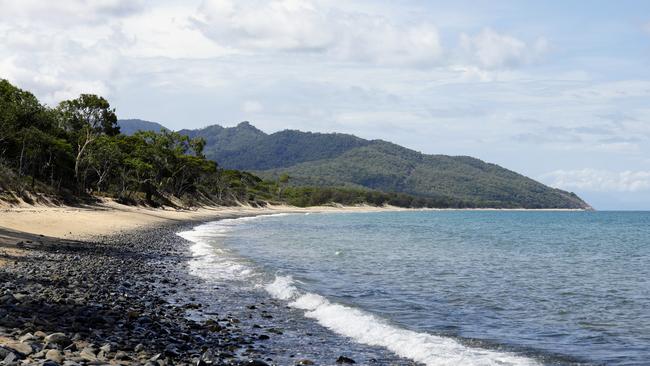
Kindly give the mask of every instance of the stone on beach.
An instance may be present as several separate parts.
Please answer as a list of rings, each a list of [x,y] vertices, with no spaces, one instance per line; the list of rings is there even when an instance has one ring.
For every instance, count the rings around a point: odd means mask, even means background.
[[[336,363],[341,364],[354,364],[357,362],[352,359],[344,356],[339,356],[339,357],[336,361]]]
[[[33,349],[30,344],[22,342],[10,342],[4,345],[4,346],[24,356],[27,356],[33,353]]]
[[[49,360],[57,363],[60,364],[62,363],[64,359],[63,356],[60,351],[53,349],[50,350],[49,349],[45,355],[46,360]]]
[[[66,347],[72,343],[72,340],[63,333],[53,333],[47,336],[44,338],[46,344],[54,344],[62,347]]]

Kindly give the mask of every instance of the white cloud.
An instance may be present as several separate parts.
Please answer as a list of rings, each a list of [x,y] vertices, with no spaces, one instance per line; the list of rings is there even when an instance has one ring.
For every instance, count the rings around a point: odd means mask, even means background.
[[[246,113],[247,114],[253,114],[261,112],[264,109],[262,104],[260,102],[253,100],[247,100],[242,104],[241,108],[242,112]]]
[[[124,63],[119,52],[115,50],[115,40],[110,39],[114,31],[107,27],[88,29],[84,26],[73,28],[69,31],[52,32],[46,27],[38,26],[27,28],[16,26],[0,30],[0,77],[5,78],[22,88],[30,90],[50,105],[64,99],[75,97],[82,93],[96,93],[106,95],[111,89],[110,84],[117,76]]]
[[[160,6],[150,9],[142,16],[129,17],[122,20],[120,30],[125,36],[125,41],[117,46],[128,56],[138,58],[150,58],[154,57],[195,59],[214,58],[229,54],[229,51],[207,38],[192,25],[190,19],[195,13],[195,9],[188,6],[170,5],[172,6]]]
[[[599,192],[637,192],[650,190],[650,171],[627,171],[617,172],[604,170],[590,169],[582,169],[580,170],[557,170],[543,175],[539,179],[546,182],[552,186],[569,190],[577,189],[581,190]]]
[[[586,86],[578,88],[574,88],[563,91],[559,96],[567,99],[590,100],[607,100],[619,98],[642,97],[650,97],[650,81],[646,80],[616,80],[616,81],[597,83],[590,83]]]
[[[460,45],[463,61],[471,61],[487,69],[493,69],[514,67],[537,60],[541,56],[548,50],[548,43],[546,39],[542,38],[538,38],[533,44],[529,44],[515,37],[505,34],[501,34],[489,28],[485,28],[479,33],[473,36],[462,34],[460,38]]]
[[[10,0],[0,0],[0,19],[18,22],[34,23],[34,21],[47,23],[50,27],[55,26],[61,27],[76,26],[80,24],[96,24],[105,23],[116,17],[121,17],[139,12],[143,7],[143,0],[59,0],[55,1],[25,0],[18,1]]]
[[[366,13],[345,11],[311,0],[236,1],[226,0],[206,0],[202,4],[194,21],[197,28],[218,44],[245,51],[291,52],[324,55],[335,61],[347,61],[368,62],[383,65],[432,65],[440,61],[442,49],[437,29],[433,24],[400,24],[381,16]]]

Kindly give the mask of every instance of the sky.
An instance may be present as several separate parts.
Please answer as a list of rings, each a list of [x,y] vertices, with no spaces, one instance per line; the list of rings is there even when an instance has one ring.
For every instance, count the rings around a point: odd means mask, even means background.
[[[245,119],[266,132],[288,129],[351,133],[367,139],[384,139],[426,153],[475,156],[529,176],[549,185],[578,193],[597,209],[650,209],[650,1],[565,1],[458,1],[212,0],[178,1],[116,0],[0,1],[0,76],[31,92],[50,106],[87,92],[106,96],[120,117],[156,121],[172,129],[197,128],[213,124],[232,126]]]

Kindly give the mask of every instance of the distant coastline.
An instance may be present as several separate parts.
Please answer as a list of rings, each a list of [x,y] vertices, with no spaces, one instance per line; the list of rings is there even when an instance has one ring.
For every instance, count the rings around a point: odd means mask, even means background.
[[[87,239],[97,235],[106,235],[138,229],[148,226],[181,221],[198,222],[245,216],[253,216],[277,213],[310,213],[365,212],[414,211],[511,211],[550,212],[563,211],[569,212],[592,211],[589,209],[555,209],[551,208],[539,209],[511,208],[405,208],[393,206],[382,206],[358,205],[352,206],[334,205],[307,207],[298,207],[286,205],[268,205],[264,207],[238,206],[208,206],[186,209],[168,207],[156,208],[120,204],[111,199],[103,199],[95,204],[72,206],[32,205],[26,204],[15,206],[0,203],[0,227],[12,230],[61,238]]]

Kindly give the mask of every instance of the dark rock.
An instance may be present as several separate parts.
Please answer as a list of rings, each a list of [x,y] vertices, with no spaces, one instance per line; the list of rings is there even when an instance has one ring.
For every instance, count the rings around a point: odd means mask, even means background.
[[[165,356],[174,358],[179,356],[179,352],[177,346],[172,344],[169,345],[164,348],[164,352]]]
[[[268,335],[262,334],[260,335],[259,335],[258,339],[261,340],[267,340],[271,338]]]
[[[6,365],[10,364],[18,360],[20,358],[13,352],[8,352],[4,358],[2,363]]]
[[[299,360],[297,363],[297,365],[314,365],[314,362],[310,360],[306,359],[302,359],[304,360]]]
[[[12,351],[6,348],[2,347],[0,347],[0,359],[4,360],[4,359],[8,354],[12,352]]]
[[[339,357],[336,361],[336,363],[343,364],[354,364],[357,362],[352,359],[344,356],[339,356]]]
[[[119,351],[115,354],[114,359],[117,360],[122,361],[126,361],[131,360],[131,358],[126,352],[122,351]]]

